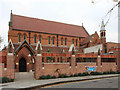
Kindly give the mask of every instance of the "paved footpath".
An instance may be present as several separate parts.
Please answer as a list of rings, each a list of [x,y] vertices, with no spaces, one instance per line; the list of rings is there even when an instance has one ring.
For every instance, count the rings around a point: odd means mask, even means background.
[[[119,75],[117,74],[111,74],[109,75],[103,75],[89,76],[76,77],[62,78],[53,79],[41,80],[36,80],[32,78],[31,80],[31,78],[27,79],[17,80],[14,82],[8,83],[0,84],[0,88],[12,88],[21,89],[24,88],[22,89],[28,88],[41,87],[54,84],[59,83],[70,82],[75,81],[79,81],[88,80],[100,78],[105,78],[109,77],[107,78],[112,77],[116,77]]]

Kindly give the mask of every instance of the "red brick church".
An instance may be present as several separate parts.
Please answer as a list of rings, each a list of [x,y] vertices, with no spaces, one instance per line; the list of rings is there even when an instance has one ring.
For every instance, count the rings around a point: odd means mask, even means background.
[[[15,78],[15,72],[34,72],[34,76],[37,80],[42,75],[52,75],[59,76],[55,72],[56,69],[59,69],[61,74],[65,74],[69,75],[74,74],[85,72],[91,72],[86,70],[86,67],[95,67],[95,71],[103,72],[112,70],[113,71],[117,71],[119,68],[118,61],[117,52],[119,48],[117,43],[112,43],[106,42],[106,32],[103,20],[102,22],[100,30],[100,38],[97,32],[93,33],[95,34],[89,35],[89,34],[84,27],[85,26],[80,26],[52,21],[34,18],[18,15],[12,14],[11,12],[9,24],[8,39],[8,46],[2,50],[1,55],[0,68],[2,68],[2,76],[0,77],[4,77]]]

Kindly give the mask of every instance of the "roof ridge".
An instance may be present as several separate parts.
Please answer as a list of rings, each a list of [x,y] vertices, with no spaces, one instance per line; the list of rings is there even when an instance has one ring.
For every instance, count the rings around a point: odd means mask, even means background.
[[[45,21],[50,22],[62,24],[67,25],[75,26],[84,28],[85,27],[73,24],[64,23],[62,22],[49,20],[43,19],[32,17],[25,16],[21,15],[13,14],[11,15],[16,15],[16,16],[28,18],[33,19]]]

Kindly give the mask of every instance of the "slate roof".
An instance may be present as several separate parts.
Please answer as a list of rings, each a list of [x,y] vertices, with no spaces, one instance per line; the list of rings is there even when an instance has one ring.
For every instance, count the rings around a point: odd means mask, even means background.
[[[67,35],[79,37],[87,37],[89,34],[88,33],[83,26],[79,26],[75,25],[62,23],[58,22],[45,20],[41,19],[34,18],[23,16],[12,14],[12,15],[11,17],[13,30],[22,30],[27,31],[40,32],[47,33],[58,34]]]

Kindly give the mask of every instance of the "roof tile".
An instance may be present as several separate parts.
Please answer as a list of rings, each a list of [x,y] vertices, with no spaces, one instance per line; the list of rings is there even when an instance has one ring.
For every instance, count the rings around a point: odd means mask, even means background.
[[[12,21],[13,29],[24,30],[28,31],[41,32],[47,33],[58,34],[67,35],[81,37],[87,37],[89,34],[88,33],[83,26],[80,26],[68,24],[58,22],[43,20],[44,19],[39,19],[28,17],[18,15],[12,14]]]

